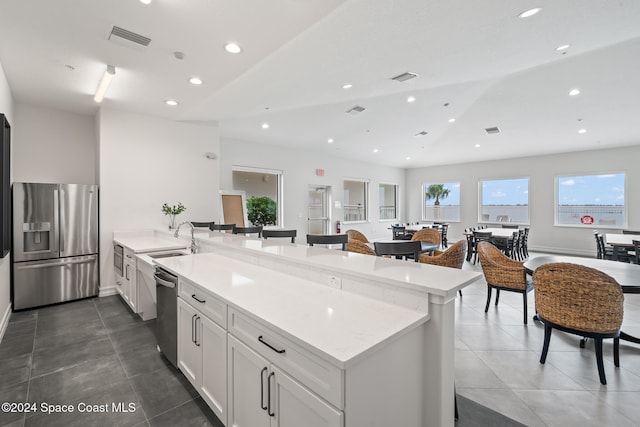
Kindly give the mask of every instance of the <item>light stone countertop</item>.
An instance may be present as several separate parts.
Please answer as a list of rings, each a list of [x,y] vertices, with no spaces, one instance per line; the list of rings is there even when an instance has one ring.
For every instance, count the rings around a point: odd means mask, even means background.
[[[133,232],[115,232],[113,238],[114,242],[118,243],[128,248],[137,254],[142,253],[171,250],[177,250],[186,248],[187,244],[182,240],[176,239],[167,233],[164,235],[159,235],[152,230],[147,231]]]
[[[213,293],[229,305],[258,318],[294,342],[312,351],[331,363],[341,368],[346,368],[393,338],[408,332],[429,319],[428,314],[334,288],[212,253],[201,254],[153,260],[159,265]]]

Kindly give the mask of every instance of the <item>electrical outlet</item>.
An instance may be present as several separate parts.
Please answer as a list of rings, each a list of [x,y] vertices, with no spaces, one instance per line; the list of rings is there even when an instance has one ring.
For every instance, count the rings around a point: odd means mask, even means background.
[[[329,276],[328,285],[333,288],[340,289],[341,289],[341,278],[340,278],[336,276]]]

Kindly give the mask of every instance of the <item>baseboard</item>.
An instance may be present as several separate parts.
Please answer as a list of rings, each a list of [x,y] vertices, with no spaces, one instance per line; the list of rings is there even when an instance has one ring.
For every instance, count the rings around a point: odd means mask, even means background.
[[[4,314],[3,314],[1,323],[0,324],[0,343],[1,343],[4,336],[4,334],[8,325],[11,313],[11,304],[9,304],[6,309]]]
[[[113,287],[105,287],[107,288],[100,287],[98,296],[101,297],[105,297],[119,294],[115,286],[111,286]]]

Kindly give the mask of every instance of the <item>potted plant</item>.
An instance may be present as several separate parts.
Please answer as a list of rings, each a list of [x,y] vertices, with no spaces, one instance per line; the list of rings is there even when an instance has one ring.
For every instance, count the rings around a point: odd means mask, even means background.
[[[176,205],[170,206],[165,202],[162,207],[162,212],[166,215],[168,215],[170,219],[169,228],[171,230],[175,229],[176,225],[175,220],[176,222],[176,216],[186,210],[185,206],[180,202]]]
[[[252,224],[257,226],[274,225],[276,224],[276,202],[267,196],[258,197],[252,196],[247,201],[247,215],[248,219]]]
[[[434,206],[440,206],[440,199],[444,199],[449,196],[450,190],[444,187],[444,184],[432,184],[427,187],[427,192],[426,190],[425,196],[427,200],[435,199]]]

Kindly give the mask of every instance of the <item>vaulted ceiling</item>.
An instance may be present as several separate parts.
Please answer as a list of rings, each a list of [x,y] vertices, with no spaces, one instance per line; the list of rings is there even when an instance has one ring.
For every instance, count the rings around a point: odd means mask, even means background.
[[[137,0],[3,0],[0,12],[0,58],[15,101],[94,115],[99,107],[92,99],[107,64],[116,66],[116,74],[101,106],[185,121],[219,121],[222,137],[283,146],[398,167],[413,167],[640,144],[640,1],[636,0],[475,0],[153,0],[148,6]],[[152,39],[147,48],[109,35],[114,25]],[[243,47],[240,54],[229,54],[222,47],[231,40]],[[399,83],[391,78],[409,71],[418,77]],[[523,19],[519,13],[538,6],[541,12]],[[195,75],[205,82],[197,87],[187,81]],[[358,114],[347,113],[354,105],[365,109]],[[179,102],[174,108],[164,104],[168,98]],[[499,134],[487,134],[488,127],[499,127]],[[577,96],[568,95],[573,88],[581,91]]]

